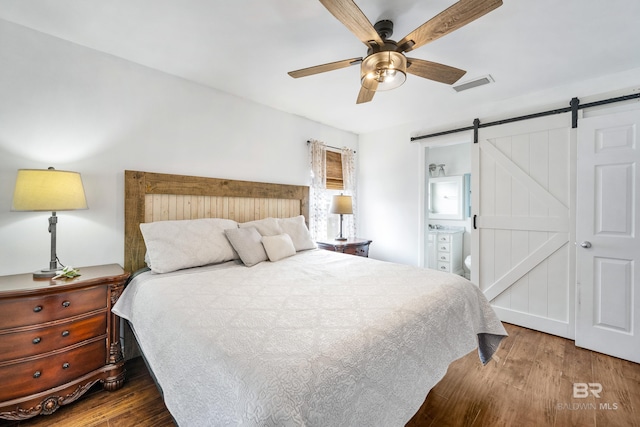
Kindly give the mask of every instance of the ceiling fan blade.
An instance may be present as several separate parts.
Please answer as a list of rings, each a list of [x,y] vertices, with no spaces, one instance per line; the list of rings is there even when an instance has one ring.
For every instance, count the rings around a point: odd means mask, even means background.
[[[365,88],[362,85],[356,102],[358,104],[369,102],[372,101],[373,98],[375,94],[375,90],[370,90]],[[377,81],[375,81],[375,85],[377,88]]]
[[[353,59],[348,59],[325,64],[288,72],[291,77],[298,78],[312,75],[316,74],[335,70],[343,68],[360,63],[362,60],[362,58],[351,58]]]
[[[412,58],[407,58],[407,72],[417,76],[443,83],[448,84],[452,84],[459,80],[466,72],[466,71],[449,66],[424,60]]]
[[[502,0],[461,0],[456,3],[420,26],[401,40],[398,44],[398,50],[402,52],[408,52],[454,31],[475,20],[502,5]]]
[[[372,41],[381,46],[385,44],[371,23],[358,6],[351,0],[319,0],[331,14],[332,14],[355,35],[360,40],[366,45],[370,46]]]

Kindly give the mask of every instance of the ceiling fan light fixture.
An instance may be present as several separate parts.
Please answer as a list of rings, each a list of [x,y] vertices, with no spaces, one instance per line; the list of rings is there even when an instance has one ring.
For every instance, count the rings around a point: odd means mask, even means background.
[[[394,89],[402,85],[406,80],[406,72],[407,60],[405,56],[401,53],[393,51],[383,51],[371,54],[364,59],[361,64],[361,85],[366,89],[373,91],[382,91]]]
[[[481,17],[502,5],[503,0],[460,0],[422,24],[398,42],[390,39],[393,33],[393,22],[386,19],[380,20],[373,25],[353,0],[320,0],[323,6],[363,43],[367,46],[367,56],[363,58],[355,58],[328,63],[289,72],[290,77],[297,78],[339,69],[361,63],[361,86],[356,102],[358,104],[370,102],[377,91],[390,90],[401,86],[406,79],[407,64],[412,75],[450,85],[455,83],[467,72],[457,68],[425,60],[405,57],[404,53],[414,50],[454,31]]]
[[[384,69],[382,73],[381,72],[382,76],[384,82],[390,82],[394,80],[397,74],[395,69],[390,67],[385,69]]]

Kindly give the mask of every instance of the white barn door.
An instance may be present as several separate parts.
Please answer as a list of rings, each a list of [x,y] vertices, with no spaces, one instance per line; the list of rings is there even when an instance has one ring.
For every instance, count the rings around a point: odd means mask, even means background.
[[[634,268],[640,261],[640,204],[639,200],[640,184],[640,111],[629,111],[579,120],[578,135],[578,163],[577,204],[578,212],[576,237],[580,246],[577,250],[578,270],[578,299],[576,333],[576,345],[640,363],[640,273]]]
[[[476,228],[472,230],[472,282],[478,285],[488,298],[501,320],[529,328],[569,338],[574,338],[575,259],[574,234],[572,225],[575,166],[575,145],[570,128],[570,116],[563,114],[479,129],[479,143],[472,144],[472,211]]]

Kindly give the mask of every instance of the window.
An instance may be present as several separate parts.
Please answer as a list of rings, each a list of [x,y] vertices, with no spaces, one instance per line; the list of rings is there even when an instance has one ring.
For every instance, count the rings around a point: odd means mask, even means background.
[[[333,190],[343,190],[344,186],[342,168],[342,156],[340,152],[336,152],[327,150],[326,153],[326,189]]]

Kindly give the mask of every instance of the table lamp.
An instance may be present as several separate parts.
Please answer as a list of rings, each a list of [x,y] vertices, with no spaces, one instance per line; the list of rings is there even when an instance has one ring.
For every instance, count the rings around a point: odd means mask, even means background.
[[[340,215],[340,232],[339,236],[334,239],[342,242],[348,239],[343,236],[343,214],[353,214],[352,200],[352,196],[346,196],[341,194],[339,195],[333,195],[332,201],[330,209],[330,213]]]
[[[49,230],[51,237],[51,256],[49,268],[33,273],[34,278],[43,278],[54,277],[59,269],[56,251],[56,228],[57,220],[56,211],[88,209],[81,177],[79,173],[75,172],[55,170],[51,167],[45,170],[27,169],[18,170],[11,211],[51,211],[52,215],[49,219]]]

